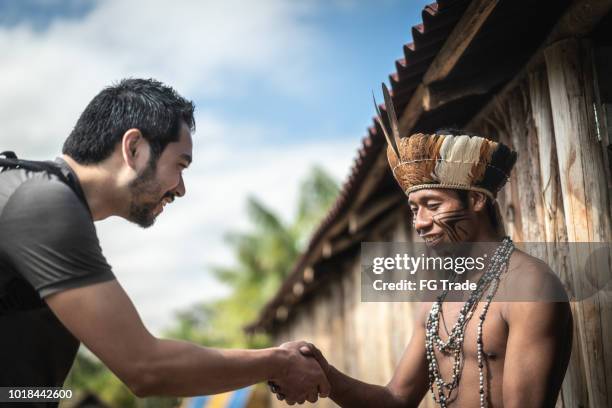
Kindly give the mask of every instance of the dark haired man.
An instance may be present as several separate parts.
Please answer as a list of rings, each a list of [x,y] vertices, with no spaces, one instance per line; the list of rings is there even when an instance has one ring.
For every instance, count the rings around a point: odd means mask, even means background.
[[[412,337],[389,383],[385,386],[368,384],[349,377],[330,365],[314,345],[303,345],[304,355],[313,355],[322,366],[332,387],[330,397],[342,407],[406,408],[418,406],[429,389],[437,405],[443,407],[554,407],[568,363],[571,348],[572,324],[571,313],[560,282],[544,263],[514,248],[511,240],[504,236],[503,225],[495,197],[506,181],[516,160],[516,154],[502,144],[476,136],[439,134],[415,134],[408,138],[389,140],[388,158],[394,176],[407,196],[413,215],[414,229],[430,248],[438,252],[451,253],[464,244],[474,251],[483,243],[492,243],[495,251],[484,271],[473,273],[471,279],[479,285],[459,301],[446,301],[445,294],[435,293],[436,301],[422,303],[417,314]],[[282,396],[282,386],[271,384],[273,391]],[[521,288],[520,297],[516,297],[515,288]]]
[[[185,342],[159,339],[148,332],[129,298],[115,278],[101,251],[93,222],[117,215],[146,228],[152,225],[165,206],[186,193],[182,173],[192,162],[193,104],[179,95],[171,88],[155,80],[126,79],[101,91],[87,106],[64,144],[62,157],[47,165],[59,171],[28,171],[27,166],[0,172],[0,387],[36,387],[62,386],[81,341],[96,355],[138,396],[160,395],[181,396],[217,393],[267,380],[279,382],[289,389],[290,399],[316,401],[319,392],[325,396],[329,385],[319,366],[313,359],[304,357],[291,344],[263,350],[227,350],[206,348]]]

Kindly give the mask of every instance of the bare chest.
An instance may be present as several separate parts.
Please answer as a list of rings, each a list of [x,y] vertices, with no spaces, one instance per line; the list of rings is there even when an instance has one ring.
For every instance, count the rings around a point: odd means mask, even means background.
[[[508,335],[508,327],[502,316],[502,310],[504,303],[498,302],[492,302],[485,317],[482,327],[483,352],[489,360],[502,359],[505,355],[506,346]],[[478,327],[480,320],[480,316],[484,306],[484,302],[480,302],[466,326],[464,336],[463,350],[464,358],[468,359],[477,357],[477,341]],[[452,330],[458,318],[460,310],[463,306],[462,302],[447,302],[442,304],[438,335],[444,341],[448,338],[449,334]]]
[[[482,371],[484,376],[488,403],[492,407],[501,406],[501,399],[497,401],[501,394],[504,365],[508,335],[508,327],[503,317],[504,302],[492,302],[489,308],[482,325],[483,365]],[[461,357],[461,369],[458,387],[454,392],[453,403],[449,406],[478,406],[480,373],[478,361],[478,349],[477,342],[480,317],[485,303],[480,301],[465,328]],[[458,318],[460,310],[463,306],[463,302],[447,302],[442,304],[438,333],[442,342],[447,340]],[[440,373],[444,381],[449,381],[453,375],[454,357],[451,353],[442,352],[435,346],[434,350]]]

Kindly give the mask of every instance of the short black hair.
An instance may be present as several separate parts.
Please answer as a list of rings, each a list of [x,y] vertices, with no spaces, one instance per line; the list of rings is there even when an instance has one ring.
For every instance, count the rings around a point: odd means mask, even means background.
[[[79,118],[74,128],[64,143],[62,152],[81,164],[96,164],[109,157],[127,130],[137,128],[150,145],[152,150],[152,158],[157,159],[169,143],[178,141],[180,126],[184,122],[193,133],[195,129],[194,104],[181,96],[172,88],[154,79],[145,79],[127,78],[104,89],[92,99]]]

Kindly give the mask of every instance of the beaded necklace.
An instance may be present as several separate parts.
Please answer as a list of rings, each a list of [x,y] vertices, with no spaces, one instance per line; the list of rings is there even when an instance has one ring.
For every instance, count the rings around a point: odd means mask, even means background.
[[[486,404],[483,370],[483,353],[482,328],[488,309],[498,287],[500,276],[507,269],[509,260],[514,248],[512,241],[509,237],[505,237],[495,252],[486,270],[478,281],[476,289],[472,292],[460,310],[457,321],[452,328],[446,341],[442,341],[439,335],[439,327],[442,304],[448,293],[448,289],[444,291],[433,304],[426,323],[426,340],[425,344],[428,363],[429,378],[430,388],[434,402],[439,404],[441,408],[446,408],[451,401],[451,395],[458,386],[463,366],[463,347],[465,330],[483,294],[487,289],[486,300],[479,318],[477,330],[477,356],[479,371],[479,385],[480,407],[485,408]],[[442,379],[434,349],[436,348],[443,353],[450,354],[453,359],[453,367],[450,381],[446,382]],[[435,385],[438,390],[433,390]]]

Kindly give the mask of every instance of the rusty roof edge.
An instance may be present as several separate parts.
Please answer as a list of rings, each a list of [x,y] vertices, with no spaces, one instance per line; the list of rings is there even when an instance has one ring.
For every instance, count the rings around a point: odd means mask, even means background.
[[[284,294],[291,289],[300,278],[304,270],[308,265],[316,262],[316,255],[321,251],[314,251],[323,244],[325,236],[334,224],[338,222],[341,216],[347,214],[353,201],[348,198],[353,196],[355,190],[359,190],[369,169],[383,149],[385,140],[377,130],[377,123],[373,120],[374,126],[368,128],[368,136],[363,137],[361,146],[357,151],[350,174],[344,184],[336,200],[330,210],[314,232],[309,242],[308,246],[300,256],[291,272],[283,282],[276,294],[263,308],[257,321],[245,326],[245,331],[252,332],[261,328],[270,317],[272,311],[284,303]],[[364,158],[369,158],[368,162],[364,162]]]
[[[272,299],[262,308],[257,320],[244,327],[245,331],[251,333],[270,329],[275,319],[274,313],[277,308],[284,305],[286,293],[291,290],[300,277],[307,266],[314,263],[312,258],[318,254],[314,250],[321,246],[327,233],[333,225],[337,223],[342,215],[347,213],[350,208],[351,198],[361,187],[365,179],[365,175],[383,149],[382,148],[385,144],[376,120],[373,120],[374,126],[368,128],[368,135],[362,139],[362,145],[358,150],[349,175],[342,188],[338,197],[328,213],[313,234],[306,249],[299,258],[294,267]],[[433,3],[424,7],[423,12],[427,12],[430,17],[435,17],[439,12],[439,3]],[[425,27],[425,35],[427,34],[426,23],[422,22]],[[397,75],[397,71],[392,74]]]

